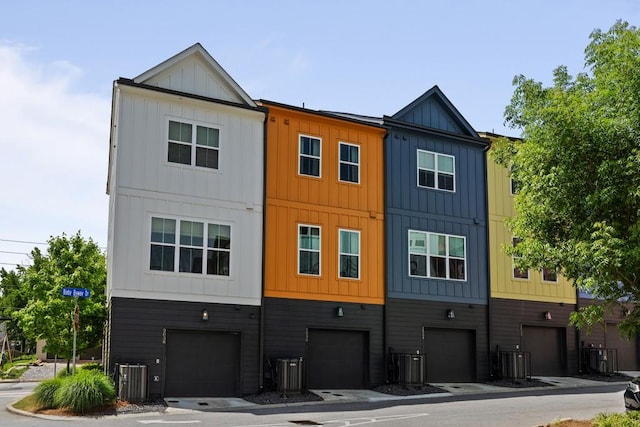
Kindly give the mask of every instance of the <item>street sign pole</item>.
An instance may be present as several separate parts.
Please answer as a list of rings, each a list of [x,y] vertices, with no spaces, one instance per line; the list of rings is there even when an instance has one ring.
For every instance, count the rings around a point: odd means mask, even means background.
[[[77,333],[79,318],[79,314],[78,299],[76,296],[74,299],[75,303],[74,307],[73,326],[73,367],[72,374],[75,375],[76,371],[76,349]]]
[[[78,298],[89,298],[91,293],[90,289],[78,288],[72,288],[66,287],[62,289],[62,295],[66,297],[73,297],[75,302],[74,306],[73,323],[73,373],[75,376],[76,370],[76,349],[77,333],[79,326],[79,315]]]

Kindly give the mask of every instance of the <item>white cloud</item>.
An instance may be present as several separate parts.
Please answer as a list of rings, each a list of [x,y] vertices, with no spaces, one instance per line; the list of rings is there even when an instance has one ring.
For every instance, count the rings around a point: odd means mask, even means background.
[[[12,251],[4,246],[2,240],[46,241],[51,235],[72,234],[81,229],[84,237],[91,237],[102,246],[106,246],[107,210],[108,199],[105,190],[107,172],[110,102],[106,97],[82,92],[77,86],[83,71],[69,62],[37,63],[29,59],[33,49],[0,41],[0,148],[0,251]],[[6,261],[4,254],[0,253],[0,262]]]

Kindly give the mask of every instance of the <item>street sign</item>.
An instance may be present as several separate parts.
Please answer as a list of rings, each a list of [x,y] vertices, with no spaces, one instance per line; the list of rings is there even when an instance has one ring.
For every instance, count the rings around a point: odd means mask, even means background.
[[[89,289],[79,288],[66,288],[66,287],[62,289],[62,295],[67,297],[82,298],[89,298],[90,296],[90,291]]]

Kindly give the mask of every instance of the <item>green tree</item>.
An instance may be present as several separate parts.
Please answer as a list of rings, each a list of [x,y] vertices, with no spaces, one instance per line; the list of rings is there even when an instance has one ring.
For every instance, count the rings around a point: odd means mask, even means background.
[[[74,298],[61,295],[64,287],[89,289],[91,293],[90,298],[79,298],[79,328],[77,334],[77,354],[87,349],[99,345],[103,336],[103,330],[106,317],[105,295],[106,275],[105,257],[101,250],[91,239],[85,240],[79,232],[69,237],[64,234],[49,240],[46,255],[36,248],[31,252],[32,265],[25,268],[22,277],[22,289],[28,294],[28,300],[24,307],[15,313],[19,326],[29,339],[46,339],[46,351],[68,359],[72,359],[73,340]]]
[[[511,128],[521,129],[523,141],[500,139],[494,151],[495,159],[510,170],[519,187],[515,200],[517,215],[508,222],[514,235],[522,239],[518,247],[505,251],[520,255],[521,267],[534,268],[555,267],[581,289],[590,293],[604,303],[589,306],[572,315],[571,323],[588,328],[602,320],[604,315],[625,301],[636,304],[640,295],[640,31],[626,22],[618,21],[608,31],[594,30],[585,51],[585,71],[573,78],[562,65],[553,71],[553,84],[548,87],[521,75],[514,78],[515,93],[505,111],[505,121]],[[640,306],[620,324],[621,331],[631,337],[640,332]]]
[[[17,310],[23,309],[27,302],[27,296],[22,287],[22,282],[21,278],[24,273],[24,268],[17,265],[16,270],[8,271],[4,268],[0,269],[0,319],[7,322],[7,332],[10,340],[21,342],[21,351],[25,351],[29,348],[32,348],[35,344],[32,340],[28,342],[21,328],[18,327],[14,314]]]

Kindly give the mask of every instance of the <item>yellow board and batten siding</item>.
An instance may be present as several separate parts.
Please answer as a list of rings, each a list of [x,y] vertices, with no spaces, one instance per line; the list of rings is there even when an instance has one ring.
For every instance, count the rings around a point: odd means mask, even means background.
[[[497,164],[489,153],[487,160],[488,205],[489,223],[490,271],[490,289],[492,298],[499,298],[546,302],[567,303],[576,304],[576,292],[570,281],[559,274],[557,282],[551,282],[543,281],[542,272],[537,270],[530,270],[528,279],[513,278],[513,262],[511,257],[505,254],[503,248],[512,244],[512,235],[506,224],[507,219],[515,215],[514,197],[511,193],[511,184],[508,170],[502,166]],[[481,135],[495,141],[497,135]]]
[[[267,160],[265,246],[265,296],[269,297],[376,304],[384,304],[384,248],[383,139],[385,130],[380,127],[332,117],[314,112],[262,101],[262,105],[268,107],[266,156]],[[320,276],[298,274],[298,228],[300,224],[320,227]],[[360,278],[352,279],[339,277],[339,229],[360,231]],[[299,135],[321,138],[321,161],[319,178],[299,174]],[[358,145],[360,154],[360,184],[339,181],[339,142]]]

